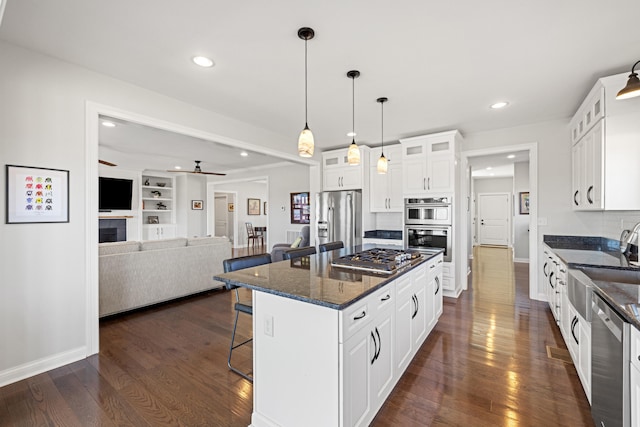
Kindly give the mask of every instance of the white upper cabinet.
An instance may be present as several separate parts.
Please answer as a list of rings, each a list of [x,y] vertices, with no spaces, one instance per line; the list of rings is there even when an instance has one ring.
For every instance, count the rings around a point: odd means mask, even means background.
[[[369,149],[367,146],[360,146],[360,153],[361,161],[359,165],[349,165],[347,158],[347,147],[341,149],[323,152],[322,154],[323,164],[323,191],[350,190],[359,189],[363,189],[366,181],[364,174],[368,173]]]
[[[384,146],[384,154],[388,161],[388,169],[386,174],[379,174],[377,171],[377,164],[382,152],[382,148],[373,148],[370,152],[370,183],[369,187],[370,197],[370,212],[403,212],[402,163],[402,148],[400,145]]]
[[[419,196],[432,194],[451,193],[455,191],[455,174],[457,161],[456,154],[462,140],[460,133],[457,130],[435,134],[415,137],[401,140],[403,164],[403,192],[405,196]]]
[[[574,210],[640,210],[640,192],[632,190],[634,184],[640,181],[640,169],[637,165],[640,154],[640,98],[621,100],[615,100],[616,93],[627,84],[628,72],[599,79],[570,122],[570,138],[572,142],[572,184],[571,205]]]

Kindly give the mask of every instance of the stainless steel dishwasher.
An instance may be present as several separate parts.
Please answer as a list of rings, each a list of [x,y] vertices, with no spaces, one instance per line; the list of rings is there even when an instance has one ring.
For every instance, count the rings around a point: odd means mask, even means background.
[[[592,406],[591,410],[593,419],[597,427],[630,427],[629,367],[629,325],[597,293],[593,293],[592,318]]]

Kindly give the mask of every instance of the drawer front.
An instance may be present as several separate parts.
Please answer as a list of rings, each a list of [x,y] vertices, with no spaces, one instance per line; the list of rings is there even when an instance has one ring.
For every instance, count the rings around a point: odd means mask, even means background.
[[[371,302],[370,304],[372,317],[389,307],[393,307],[395,304],[395,286],[392,284],[390,284],[385,286],[379,290],[375,292],[371,298]]]
[[[369,324],[373,317],[373,314],[369,303],[372,300],[368,297],[357,302],[351,307],[340,312],[340,317],[339,342],[344,343],[345,342],[362,328]]]

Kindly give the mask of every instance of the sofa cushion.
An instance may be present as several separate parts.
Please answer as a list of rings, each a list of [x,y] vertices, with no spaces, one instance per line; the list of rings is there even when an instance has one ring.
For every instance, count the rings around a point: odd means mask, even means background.
[[[126,241],[120,242],[99,243],[99,256],[125,253],[136,252],[140,251],[140,243],[136,241]]]
[[[187,246],[193,246],[208,245],[212,244],[219,245],[224,244],[230,240],[225,237],[195,237],[193,238],[188,238],[187,242]]]
[[[290,247],[293,248],[298,248],[303,239],[302,236],[298,236],[291,245]]]
[[[145,241],[141,242],[140,246],[142,251],[150,250],[163,249],[182,247],[186,246],[187,242],[187,238],[172,238],[174,239],[169,239],[149,241]]]

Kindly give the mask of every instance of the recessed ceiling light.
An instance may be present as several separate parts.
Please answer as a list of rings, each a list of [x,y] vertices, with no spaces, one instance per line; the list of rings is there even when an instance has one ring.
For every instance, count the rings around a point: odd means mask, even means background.
[[[181,169],[181,166],[174,166],[174,169],[179,170]]]
[[[116,124],[110,121],[102,121],[102,125],[106,127],[116,127]]]
[[[487,167],[486,170],[492,170],[492,167]]]
[[[240,154],[241,156],[246,157],[248,156],[248,153],[246,151],[242,151]]]
[[[207,67],[212,67],[215,63],[210,59],[206,57],[202,56],[196,56],[192,58],[192,59],[194,63],[202,67],[209,68]]]
[[[493,104],[491,106],[492,109],[500,109],[506,107],[509,103],[504,101],[500,101]]]
[[[491,176],[495,176],[495,174],[493,173],[488,174]]]
[[[347,135],[349,137],[355,137],[357,134],[354,132],[348,132]]]
[[[511,154],[507,156],[508,159],[512,159],[516,157],[515,154]]]

